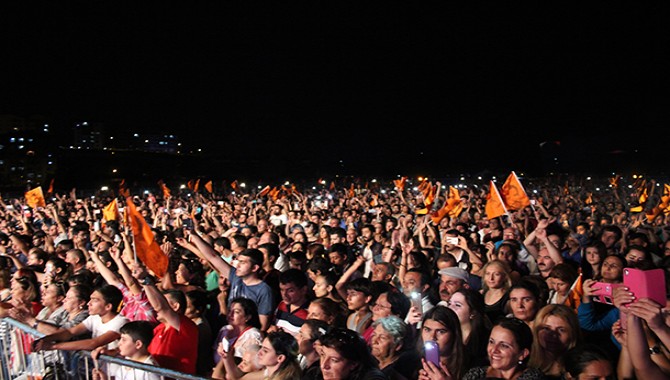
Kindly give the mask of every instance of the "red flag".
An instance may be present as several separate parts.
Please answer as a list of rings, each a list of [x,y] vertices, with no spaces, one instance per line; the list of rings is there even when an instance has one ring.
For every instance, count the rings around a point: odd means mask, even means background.
[[[507,209],[513,211],[522,209],[530,205],[530,200],[514,171],[512,171],[501,188],[500,193],[501,196]]]
[[[26,202],[31,208],[42,207],[46,207],[46,203],[41,186],[39,186],[30,190],[25,193]]]
[[[500,216],[506,214],[507,210],[506,209],[503,201],[493,181],[490,181],[490,191],[488,195],[486,204],[485,209],[488,219],[492,219]]]
[[[129,196],[126,200],[126,208],[130,220],[130,224],[132,229],[135,248],[136,253],[139,259],[158,277],[163,277],[167,271],[168,265],[168,257],[163,253],[155,239],[154,234],[147,222],[137,210],[135,205]]]

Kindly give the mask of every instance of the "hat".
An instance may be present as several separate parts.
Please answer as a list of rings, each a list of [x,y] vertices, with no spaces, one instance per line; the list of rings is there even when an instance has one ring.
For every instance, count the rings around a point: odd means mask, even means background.
[[[442,269],[438,272],[440,275],[444,275],[462,280],[467,282],[469,280],[469,276],[468,272],[463,269],[459,267],[448,267]]]

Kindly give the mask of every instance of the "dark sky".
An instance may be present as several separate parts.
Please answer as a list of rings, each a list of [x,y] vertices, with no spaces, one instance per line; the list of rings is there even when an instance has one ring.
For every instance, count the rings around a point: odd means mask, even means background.
[[[320,166],[344,160],[347,164],[457,171],[503,167],[542,166],[539,162],[554,156],[539,146],[542,141],[559,141],[563,161],[579,167],[599,167],[661,148],[670,120],[670,67],[668,13],[665,8],[617,7],[611,4],[542,6],[507,2],[479,3],[473,6],[409,7],[384,3],[360,5],[316,1],[303,3],[193,2],[186,5],[130,4],[91,1],[81,6],[27,3],[3,5],[0,38],[2,45],[0,113],[24,115],[43,114],[65,123],[78,120],[100,121],[115,131],[175,132],[187,143],[236,158],[309,159]]]

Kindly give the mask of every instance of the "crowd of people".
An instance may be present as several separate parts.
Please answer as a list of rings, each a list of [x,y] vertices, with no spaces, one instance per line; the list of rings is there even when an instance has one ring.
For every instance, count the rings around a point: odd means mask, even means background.
[[[624,269],[662,270],[670,283],[670,217],[662,212],[649,219],[645,210],[638,210],[639,189],[606,182],[599,193],[548,181],[526,188],[533,204],[491,219],[486,214],[488,187],[463,186],[459,191],[461,207],[457,214],[436,215],[447,200],[446,192],[439,193],[431,203],[417,187],[374,186],[355,189],[320,186],[302,190],[284,188],[281,192],[142,194],[116,198],[120,205],[133,201],[169,262],[162,276],[138,254],[134,233],[122,215],[108,217],[113,195],[78,198],[75,192],[49,199],[45,207],[28,207],[23,199],[0,200],[0,318],[11,317],[46,335],[33,344],[51,363],[65,363],[63,370],[72,376],[82,376],[79,351],[86,350],[97,360],[102,355],[117,356],[190,374],[217,379],[650,379],[670,378],[670,321],[667,304],[635,295],[623,282]],[[155,373],[103,364],[90,371],[95,379],[159,379]],[[612,290],[608,298],[601,296],[605,288]]]

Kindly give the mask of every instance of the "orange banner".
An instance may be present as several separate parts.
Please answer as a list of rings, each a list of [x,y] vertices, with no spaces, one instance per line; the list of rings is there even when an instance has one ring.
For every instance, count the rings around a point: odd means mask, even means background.
[[[142,215],[141,215],[129,196],[126,201],[128,215],[133,234],[135,249],[138,258],[158,277],[163,277],[167,271],[168,267],[168,257],[163,253],[155,239],[154,233]]]

